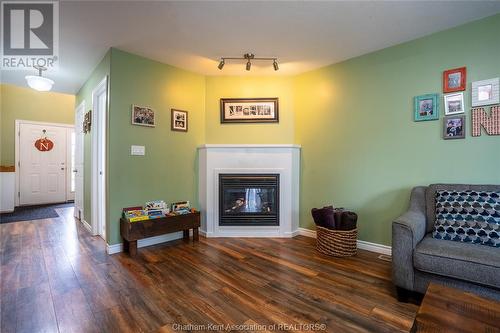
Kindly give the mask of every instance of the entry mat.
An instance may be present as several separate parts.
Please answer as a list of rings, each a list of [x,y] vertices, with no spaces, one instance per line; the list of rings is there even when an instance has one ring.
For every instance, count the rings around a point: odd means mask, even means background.
[[[75,203],[71,202],[70,203],[56,204],[47,205],[27,206],[21,206],[15,208],[14,212],[8,213],[4,213],[0,214],[0,224],[15,222],[24,221],[46,219],[51,218],[55,218],[59,217],[59,216],[54,208],[58,208],[73,207]]]

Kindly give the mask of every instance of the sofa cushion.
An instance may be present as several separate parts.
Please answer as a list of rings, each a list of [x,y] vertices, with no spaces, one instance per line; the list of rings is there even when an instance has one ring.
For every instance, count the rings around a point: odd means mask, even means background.
[[[429,233],[417,246],[413,254],[414,266],[418,270],[443,276],[450,277],[496,288],[500,288],[500,256],[499,249],[491,247],[474,244],[457,242],[448,242],[433,238]]]
[[[426,229],[427,232],[431,232],[434,227],[436,214],[435,213],[435,198],[436,192],[440,190],[457,191],[469,191],[467,190],[475,191],[500,192],[500,185],[481,185],[459,184],[432,184],[427,187],[425,195],[426,201],[426,216],[427,220]]]
[[[437,190],[435,198],[436,219],[433,234],[433,238],[486,245],[500,248],[500,192],[475,191],[471,190],[463,191],[459,191]]]

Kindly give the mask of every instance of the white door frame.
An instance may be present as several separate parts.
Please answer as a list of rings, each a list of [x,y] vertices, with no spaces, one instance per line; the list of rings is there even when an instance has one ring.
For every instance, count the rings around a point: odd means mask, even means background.
[[[107,177],[107,128],[108,110],[109,100],[108,102],[107,76],[105,76],[101,82],[92,90],[92,109],[91,120],[92,149],[91,178],[92,184],[91,191],[92,233],[95,235],[101,235],[106,242],[106,219]],[[98,114],[98,100],[94,97],[104,93],[106,94],[106,102],[104,114]]]
[[[71,160],[72,149],[71,140],[71,134],[75,132],[75,131],[74,127],[71,132],[67,131],[66,140],[66,201],[74,200],[75,198],[75,193],[71,191],[71,178],[73,171]]]
[[[16,119],[15,122],[15,205],[16,207],[20,205],[20,172],[19,168],[20,164],[20,124],[25,124],[61,127],[74,129],[74,125],[70,124],[56,123],[44,122],[24,120]],[[66,169],[68,166],[66,160]],[[66,175],[66,177],[66,183],[68,180]],[[67,200],[67,193],[66,198]],[[67,161],[67,155],[66,158]]]
[[[82,134],[82,145],[81,149],[82,156],[81,175],[83,182],[83,188],[81,189],[82,193],[82,207],[79,207],[80,211],[80,220],[83,224],[84,220],[85,192],[84,193],[85,185],[85,174],[84,172],[85,168],[84,157],[85,159],[84,150],[84,134]],[[81,100],[83,101],[75,108],[75,120],[76,122],[78,112],[83,112],[83,117],[85,114],[85,100]],[[80,135],[76,131],[78,127],[75,122],[75,149],[76,147],[76,143],[77,135]],[[75,206],[76,208],[76,191],[77,191],[75,182]],[[75,217],[77,217],[79,213],[75,210]],[[77,158],[75,154],[75,160]],[[71,172],[75,172],[72,169]],[[82,125],[84,124],[79,124]],[[75,181],[76,183],[76,178]]]

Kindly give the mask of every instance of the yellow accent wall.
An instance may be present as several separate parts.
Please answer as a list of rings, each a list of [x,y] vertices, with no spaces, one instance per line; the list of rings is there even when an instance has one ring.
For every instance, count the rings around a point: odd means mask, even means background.
[[[57,123],[74,124],[74,116],[75,96],[73,95],[51,92],[39,92],[32,89],[28,88],[5,84],[0,84],[1,93],[0,110],[0,129],[1,155],[0,164],[6,166],[15,164],[15,119]]]
[[[222,143],[227,144],[247,144],[251,143],[262,144],[282,144],[294,142],[294,125],[293,98],[293,80],[289,77],[278,76],[248,77],[238,76],[234,77],[224,76],[206,77],[206,143],[218,144]],[[279,123],[247,124],[220,124],[220,98],[255,98],[258,97],[279,97]]]

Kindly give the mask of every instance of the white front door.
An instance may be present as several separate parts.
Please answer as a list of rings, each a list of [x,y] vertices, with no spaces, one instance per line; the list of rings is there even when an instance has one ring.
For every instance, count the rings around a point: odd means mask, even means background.
[[[65,202],[66,198],[67,128],[62,127],[33,124],[21,123],[19,127],[19,201],[20,205],[29,205]],[[39,146],[40,150],[35,147],[36,141],[45,137],[53,143],[53,148],[45,152],[47,145]]]
[[[84,202],[83,198],[84,194],[84,143],[83,122],[85,109],[84,102],[78,106],[76,111],[75,118],[75,138],[74,161],[74,167],[72,171],[72,180],[74,181],[75,201],[75,205],[74,216],[81,220],[83,217]]]

